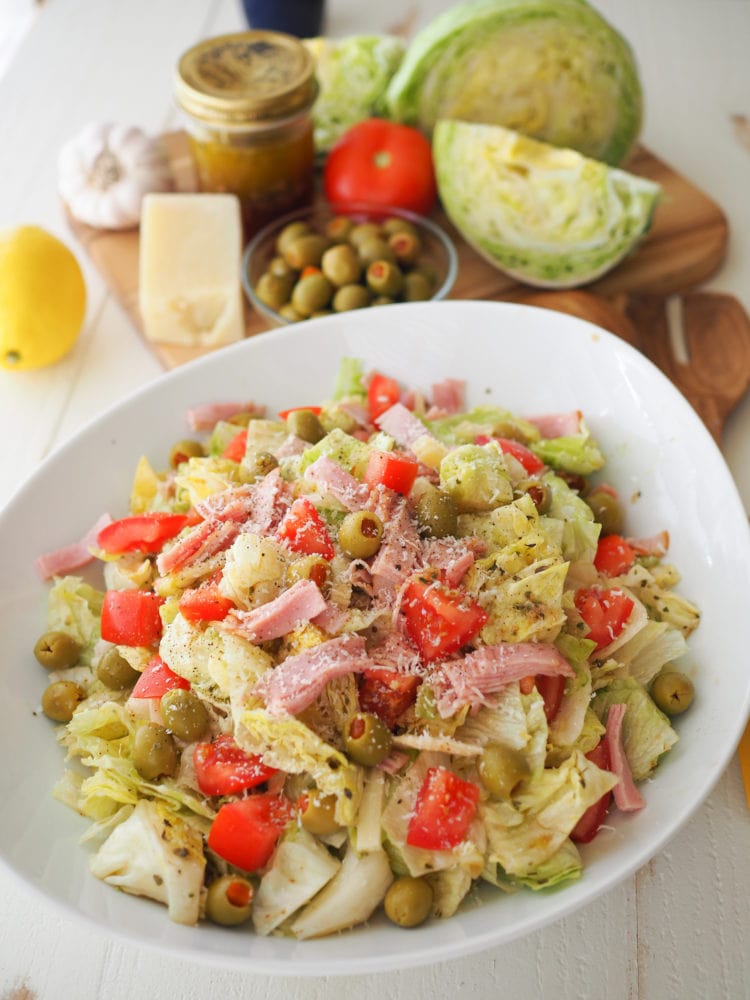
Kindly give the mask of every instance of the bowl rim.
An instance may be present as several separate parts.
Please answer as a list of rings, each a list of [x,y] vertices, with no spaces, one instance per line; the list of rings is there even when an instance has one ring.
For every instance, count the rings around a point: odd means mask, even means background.
[[[441,225],[430,218],[400,207],[357,202],[344,206],[329,204],[316,204],[290,212],[273,220],[251,237],[243,250],[240,275],[242,287],[251,306],[262,316],[279,326],[288,326],[297,321],[288,320],[259,299],[252,286],[249,274],[251,261],[254,254],[272,234],[289,223],[311,216],[328,213],[332,217],[339,214],[368,216],[396,216],[428,231],[440,243],[447,260],[446,274],[441,284],[427,301],[440,301],[446,298],[455,283],[458,272],[458,253],[454,241]]]

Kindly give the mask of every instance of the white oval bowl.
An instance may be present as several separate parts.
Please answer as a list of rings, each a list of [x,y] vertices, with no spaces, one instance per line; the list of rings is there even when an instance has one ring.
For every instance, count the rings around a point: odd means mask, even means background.
[[[4,646],[0,675],[3,702],[0,853],[6,865],[70,916],[83,918],[121,938],[177,955],[263,973],[318,975],[372,972],[449,959],[505,943],[563,917],[612,888],[655,855],[710,793],[733,753],[747,717],[750,695],[744,634],[737,617],[737,595],[746,592],[750,545],[747,519],[728,468],[698,416],[664,375],[638,352],[609,333],[573,317],[516,304],[452,301],[394,306],[325,318],[262,334],[165,375],[105,413],[48,458],[0,514],[3,571],[0,583],[0,616]],[[404,932],[379,916],[365,926],[330,938],[302,942],[204,925],[191,929],[170,923],[165,908],[115,891],[88,872],[89,849],[76,843],[88,823],[51,797],[64,764],[50,724],[38,711],[45,679],[30,650],[43,627],[47,589],[34,574],[34,557],[81,537],[102,511],[124,515],[135,463],[144,452],[156,467],[166,467],[170,445],[187,434],[186,409],[204,401],[256,399],[273,410],[329,398],[338,364],[343,355],[354,356],[410,386],[426,389],[447,376],[466,379],[468,404],[493,401],[522,415],[580,409],[608,455],[607,479],[628,499],[628,533],[642,536],[667,528],[672,539],[669,556],[683,574],[680,592],[699,604],[704,619],[689,643],[689,663],[698,689],[694,706],[676,725],[681,739],[643,788],[648,807],[631,817],[615,813],[594,842],[583,848],[584,876],[561,890],[507,896],[487,885],[453,917]]]

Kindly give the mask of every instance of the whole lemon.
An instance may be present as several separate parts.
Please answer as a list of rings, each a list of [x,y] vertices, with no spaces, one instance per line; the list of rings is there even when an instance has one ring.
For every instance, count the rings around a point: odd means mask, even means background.
[[[86,290],[82,271],[73,253],[56,237],[37,226],[21,226],[0,234],[0,368],[16,371],[34,369],[55,363],[72,348],[82,328],[86,305]]]

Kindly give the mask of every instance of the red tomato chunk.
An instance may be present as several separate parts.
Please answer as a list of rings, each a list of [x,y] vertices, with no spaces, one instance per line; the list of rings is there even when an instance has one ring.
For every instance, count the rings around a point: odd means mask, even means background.
[[[165,599],[152,592],[135,590],[110,590],[105,593],[101,615],[101,635],[104,640],[114,643],[131,646],[150,646],[160,638],[162,631],[162,623],[159,610]]]
[[[378,485],[382,485],[403,495],[408,495],[412,488],[416,479],[418,471],[418,462],[412,457],[400,452],[392,452],[372,451],[369,457],[365,475],[365,482],[371,489]]]
[[[293,808],[287,800],[270,794],[255,794],[243,799],[222,805],[214,820],[208,835],[208,847],[229,863],[244,871],[253,872],[264,866],[271,857],[280,834],[293,816]]]
[[[588,843],[595,837],[604,821],[610,805],[612,794],[610,790],[585,811],[570,834],[571,839],[578,843]],[[608,745],[605,738],[585,756],[600,769],[610,770],[610,758]]]
[[[112,522],[101,530],[97,537],[97,544],[106,554],[115,555],[132,551],[140,551],[146,553],[159,553],[165,542],[175,537],[188,523],[188,516],[181,514],[172,514],[164,512],[155,512],[150,514],[126,517]]]
[[[398,383],[393,379],[376,372],[371,378],[368,388],[368,402],[370,418],[373,422],[383,413],[400,400],[400,389]]]
[[[611,577],[618,576],[628,571],[635,563],[636,551],[621,535],[611,534],[600,539],[594,561],[594,565],[599,572]]]
[[[144,670],[134,686],[131,697],[136,698],[161,698],[168,690],[178,689],[190,690],[190,682],[186,679],[172,671],[166,663],[158,656],[154,656]]]
[[[286,543],[291,550],[308,555],[316,554],[330,560],[334,557],[335,551],[326,524],[310,500],[304,497],[296,500],[284,516],[277,533],[278,540]]]
[[[260,756],[248,754],[238,746],[230,736],[223,734],[210,743],[200,743],[195,746],[193,753],[193,759],[197,781],[202,793],[209,796],[232,795],[261,784],[278,772],[275,768],[264,765]]]
[[[378,716],[385,725],[392,729],[401,714],[414,703],[420,682],[420,677],[404,674],[383,668],[375,668],[364,671],[359,690],[359,703],[362,710]]]
[[[430,850],[450,850],[459,845],[465,838],[475,814],[480,794],[479,788],[475,783],[465,781],[446,768],[436,767],[429,769],[417,795],[413,815],[408,826],[407,841],[409,845]]]
[[[634,607],[634,601],[619,589],[584,588],[575,593],[575,606],[589,630],[587,637],[596,643],[596,650],[606,647],[620,635]]]
[[[443,658],[456,652],[479,632],[488,619],[487,613],[463,591],[447,589],[436,581],[416,576],[407,587],[403,603],[407,633],[418,650],[423,661],[428,662]]]

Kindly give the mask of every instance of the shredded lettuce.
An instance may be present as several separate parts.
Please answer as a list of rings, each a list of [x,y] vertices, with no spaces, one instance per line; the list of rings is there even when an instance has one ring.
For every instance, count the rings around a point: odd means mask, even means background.
[[[48,628],[52,630],[61,630],[72,636],[82,648],[79,661],[84,665],[90,665],[96,644],[100,638],[100,618],[104,595],[77,576],[66,576],[56,578],[48,594],[47,619]]]
[[[623,746],[634,780],[639,781],[649,776],[655,769],[661,756],[674,746],[678,738],[667,717],[656,705],[642,685],[632,678],[617,678],[596,692],[593,702],[593,709],[604,724],[610,705],[622,703],[627,706],[622,725]]]

